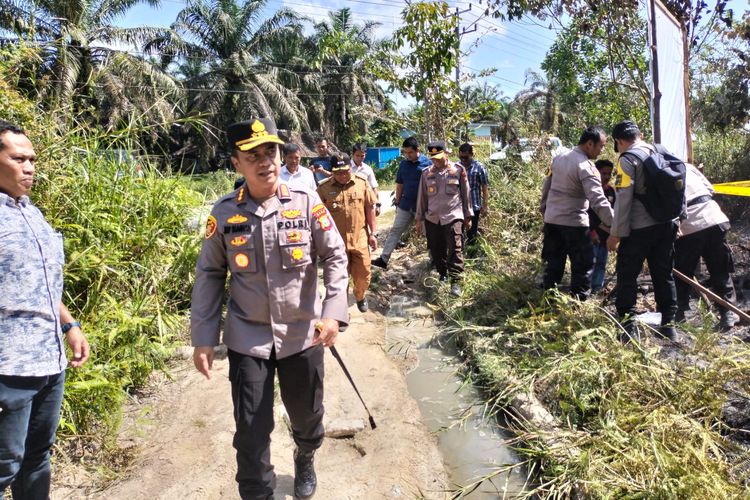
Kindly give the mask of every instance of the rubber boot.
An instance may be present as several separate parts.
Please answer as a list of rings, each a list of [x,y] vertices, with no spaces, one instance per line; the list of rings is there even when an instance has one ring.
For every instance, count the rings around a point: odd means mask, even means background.
[[[314,451],[301,451],[299,448],[295,449],[294,458],[295,475],[294,482],[294,494],[296,498],[303,499],[312,498],[315,493],[317,485],[317,479],[314,467]]]

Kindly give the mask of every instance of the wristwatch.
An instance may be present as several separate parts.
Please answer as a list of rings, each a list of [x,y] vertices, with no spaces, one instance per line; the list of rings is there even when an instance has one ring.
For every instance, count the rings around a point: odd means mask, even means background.
[[[73,321],[73,322],[66,323],[61,326],[61,330],[64,335],[66,333],[70,330],[75,327],[81,327],[81,323],[77,321]]]

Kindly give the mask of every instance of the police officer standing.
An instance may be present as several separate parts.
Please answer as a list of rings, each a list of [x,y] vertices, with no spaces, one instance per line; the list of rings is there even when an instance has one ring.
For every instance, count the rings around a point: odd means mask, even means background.
[[[340,326],[348,322],[346,257],[344,245],[329,213],[316,194],[306,189],[291,188],[280,180],[279,139],[273,119],[258,118],[228,126],[227,136],[233,150],[231,160],[236,170],[246,178],[246,184],[216,203],[206,224],[205,238],[197,265],[191,308],[191,331],[195,367],[209,379],[215,347],[218,343],[227,272],[232,271],[223,340],[229,350],[229,370],[236,428],[233,444],[237,451],[237,481],[242,499],[272,498],[275,476],[270,460],[270,435],[273,428],[274,373],[278,374],[281,397],[288,413],[296,448],[294,455],[295,473],[294,488],[296,497],[309,498],[314,494],[317,482],[313,465],[313,454],[323,441],[323,346],[333,346]],[[316,260],[322,261],[326,297],[321,300],[317,290]]]
[[[606,226],[612,223],[612,209],[604,194],[599,173],[592,160],[598,157],[607,141],[606,135],[602,127],[588,127],[583,132],[576,147],[572,150],[557,156],[553,159],[551,168],[542,188],[541,211],[544,216],[544,236],[542,256],[545,265],[543,285],[545,289],[555,288],[561,281],[564,273],[566,258],[571,258],[571,294],[583,301],[590,295],[591,275],[594,257],[587,211],[590,207]]]
[[[473,214],[466,170],[460,165],[452,163],[448,160],[444,141],[437,141],[428,144],[428,156],[432,162],[432,166],[423,172],[419,186],[416,211],[416,226],[419,233],[424,222],[427,245],[442,282],[450,276],[452,282],[451,293],[456,296],[462,295],[458,279],[464,268],[463,250],[464,242],[464,227],[470,228]]]
[[[350,160],[347,155],[331,155],[332,177],[322,182],[318,187],[318,194],[330,212],[339,231],[345,241],[348,260],[348,271],[354,284],[354,294],[359,312],[366,312],[369,308],[365,294],[369,286],[371,277],[370,247],[374,250],[377,248],[375,207],[377,199],[365,176],[358,174],[352,176]]]
[[[643,141],[641,132],[634,122],[627,120],[614,125],[612,133],[615,151],[620,153],[616,166],[615,188],[617,197],[611,229],[607,244],[610,252],[617,250],[616,272],[617,276],[616,308],[626,332],[620,339],[626,343],[640,338],[634,318],[636,312],[637,278],[641,271],[644,260],[648,262],[649,271],[652,279],[657,308],[661,315],[661,326],[657,332],[662,337],[675,340],[677,335],[673,322],[676,310],[676,293],[672,269],[674,261],[674,247],[677,225],[675,221],[659,222],[650,215],[639,198],[646,193],[645,171],[642,162],[653,150],[653,146]]]
[[[712,196],[714,191],[711,184],[693,164],[686,164],[686,188],[687,216],[680,224],[678,238],[675,243],[675,269],[689,277],[693,277],[700,258],[703,257],[710,276],[710,284],[712,291],[730,303],[735,303],[736,295],[730,274],[733,270],[733,259],[731,249],[726,241],[726,234],[730,226],[728,219]],[[677,302],[678,308],[675,319],[677,322],[685,320],[685,312],[690,309],[689,300],[690,289],[688,284],[678,280],[676,284]],[[739,321],[739,317],[733,312],[719,305],[720,319],[719,329],[726,331],[730,329]]]

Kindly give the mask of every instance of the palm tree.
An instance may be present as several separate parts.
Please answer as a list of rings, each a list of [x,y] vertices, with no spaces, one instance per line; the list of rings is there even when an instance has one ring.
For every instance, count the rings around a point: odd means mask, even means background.
[[[557,98],[558,94],[553,81],[547,80],[544,76],[537,72],[530,69],[526,71],[526,78],[525,83],[530,84],[527,88],[521,91],[517,94],[515,99],[518,104],[526,110],[542,101],[541,114],[541,127],[542,131],[550,133],[555,132],[558,124],[558,107]]]
[[[290,9],[281,9],[264,21],[261,16],[268,0],[210,0],[189,0],[167,33],[153,39],[143,47],[146,52],[159,53],[168,60],[182,61],[185,78],[184,82],[188,89],[189,113],[207,116],[210,124],[222,130],[227,123],[247,118],[251,115],[272,117],[294,129],[306,127],[306,116],[303,104],[293,90],[285,87],[279,79],[285,68],[284,62],[263,63],[262,55],[288,36],[297,36],[301,28],[299,19]],[[193,61],[186,65],[184,61]]]
[[[368,60],[381,43],[373,39],[375,30],[379,24],[369,20],[361,24],[354,24],[350,8],[343,8],[329,13],[329,20],[317,23],[312,41],[316,49],[316,55],[311,65],[321,72],[319,83],[320,98],[309,100],[314,120],[321,130],[340,142],[351,142],[356,135],[365,134],[371,115],[384,107],[385,97],[374,76],[367,68]]]
[[[181,91],[171,78],[149,61],[125,51],[113,49],[113,45],[135,46],[140,42],[154,36],[160,29],[147,27],[129,28],[116,27],[112,23],[134,5],[143,1],[156,6],[159,0],[94,0],[85,2],[66,0],[0,0],[0,27],[40,45],[42,58],[33,88],[50,108],[62,110],[68,116],[78,116],[82,112],[105,126],[113,127],[128,115],[136,114],[162,124],[172,119],[174,107],[170,99]]]

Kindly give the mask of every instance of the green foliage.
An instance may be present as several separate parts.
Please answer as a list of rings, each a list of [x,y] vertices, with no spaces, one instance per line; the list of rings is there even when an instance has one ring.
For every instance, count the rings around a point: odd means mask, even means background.
[[[398,170],[400,163],[403,158],[399,156],[391,160],[387,163],[385,167],[375,169],[375,175],[377,180],[379,184],[388,185],[395,183],[396,174]]]
[[[459,56],[459,40],[456,30],[458,18],[450,14],[448,3],[444,1],[422,2],[412,2],[401,12],[405,24],[394,32],[392,43],[386,46],[377,59],[378,63],[373,69],[379,77],[388,82],[401,92],[415,97],[424,106],[426,116],[424,126],[427,141],[435,138],[448,139],[455,124],[461,120],[461,101],[456,82],[448,76],[456,69]]]
[[[96,434],[104,440],[116,429],[118,409],[126,392],[142,387],[153,370],[162,368],[180,334],[183,320],[182,313],[189,305],[190,288],[199,241],[195,233],[186,227],[186,222],[204,199],[172,178],[164,177],[148,165],[144,166],[144,176],[131,175],[122,165],[99,149],[98,136],[85,138],[69,135],[55,139],[54,143],[38,144],[37,149],[43,152],[39,162],[40,168],[32,197],[44,212],[50,224],[64,234],[66,257],[64,301],[82,323],[92,349],[91,359],[83,368],[69,371],[61,428],[68,434]],[[75,148],[88,153],[76,155]]]
[[[587,16],[572,22],[563,29],[542,63],[542,69],[546,71],[550,82],[554,83],[555,98],[560,106],[560,126],[559,135],[565,142],[574,143],[587,125],[601,125],[609,129],[616,123],[626,118],[635,120],[647,134],[650,122],[648,111],[649,95],[645,77],[648,73],[646,58],[646,23],[634,14],[624,26],[613,26],[607,11],[598,9]],[[619,32],[623,36],[612,36],[613,31]],[[554,123],[554,116],[545,119]]]

